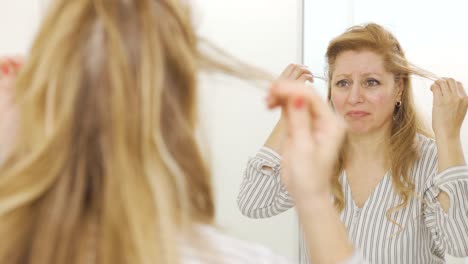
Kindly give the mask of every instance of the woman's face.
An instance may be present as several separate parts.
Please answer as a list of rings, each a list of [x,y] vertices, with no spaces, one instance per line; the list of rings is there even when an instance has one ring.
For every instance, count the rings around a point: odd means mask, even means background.
[[[402,87],[401,82],[396,83],[393,74],[385,70],[383,58],[375,52],[369,51],[344,51],[337,56],[331,82],[331,100],[336,112],[344,118],[348,125],[349,132],[355,134],[363,134],[377,131],[390,127],[396,102],[401,100],[401,93]]]

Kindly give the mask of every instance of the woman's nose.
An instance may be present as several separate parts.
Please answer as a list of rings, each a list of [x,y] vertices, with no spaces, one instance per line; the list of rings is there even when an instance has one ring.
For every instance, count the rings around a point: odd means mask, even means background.
[[[350,90],[350,93],[348,97],[348,102],[351,104],[355,104],[363,102],[363,98],[362,89],[361,85],[357,82],[354,82]]]

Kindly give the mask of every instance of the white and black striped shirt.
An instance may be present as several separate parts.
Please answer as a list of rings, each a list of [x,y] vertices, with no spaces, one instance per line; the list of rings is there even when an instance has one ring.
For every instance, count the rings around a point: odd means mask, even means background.
[[[358,208],[353,201],[345,172],[340,175],[345,201],[345,207],[340,216],[347,229],[349,238],[369,263],[378,264],[413,264],[417,263],[432,264],[445,263],[445,253],[461,257],[468,257],[468,166],[459,166],[450,168],[440,173],[437,172],[437,149],[434,140],[418,135],[418,140],[421,156],[411,169],[411,176],[415,186],[415,191],[418,197],[411,198],[407,206],[391,214],[391,218],[398,223],[401,227],[391,222],[386,216],[387,210],[400,204],[401,199],[393,190],[390,171],[380,182],[362,207]],[[294,206],[292,199],[280,181],[281,157],[271,149],[263,147],[255,157],[249,160],[241,186],[238,198],[238,205],[243,214],[252,218],[264,218],[274,216]],[[444,212],[437,198],[441,190],[447,193],[450,199],[450,208],[448,212]],[[301,237],[300,250],[301,264],[309,263],[303,237]],[[264,166],[272,167],[272,170],[263,170]]]

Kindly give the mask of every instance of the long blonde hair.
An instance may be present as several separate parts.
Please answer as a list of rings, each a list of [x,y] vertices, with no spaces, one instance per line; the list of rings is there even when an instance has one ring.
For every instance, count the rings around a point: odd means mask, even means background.
[[[15,101],[21,118],[14,146],[0,167],[0,235],[7,240],[0,246],[0,263],[83,263],[93,260],[97,263],[177,263],[177,237],[184,230],[190,230],[190,223],[212,223],[214,212],[210,174],[200,152],[194,133],[197,124],[196,107],[196,73],[201,64],[214,63],[200,53],[187,8],[176,0],[62,0],[54,2],[40,29],[24,68],[18,77],[15,92]]]
[[[386,70],[393,73],[396,82],[402,82],[401,107],[395,107],[389,142],[388,158],[391,162],[391,172],[394,189],[402,200],[401,204],[387,211],[387,218],[394,211],[404,207],[408,204],[410,198],[414,193],[414,183],[410,176],[410,170],[418,158],[419,154],[416,138],[417,133],[432,138],[432,132],[418,113],[414,101],[410,77],[412,74],[432,79],[437,78],[434,74],[414,66],[408,62],[398,41],[392,34],[380,25],[373,23],[351,27],[345,32],[332,40],[329,44],[326,54],[328,66],[328,80],[332,77],[337,56],[344,51],[355,51],[370,50],[382,56]],[[344,197],[341,184],[338,179],[343,169],[346,151],[346,142],[341,152],[339,160],[335,168],[335,175],[333,179],[332,188],[335,199],[335,205],[341,211],[344,207]],[[328,82],[328,100],[331,100],[332,83]]]

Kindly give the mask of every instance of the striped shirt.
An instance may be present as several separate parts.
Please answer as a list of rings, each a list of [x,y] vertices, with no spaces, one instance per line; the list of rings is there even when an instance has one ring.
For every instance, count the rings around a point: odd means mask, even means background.
[[[182,259],[181,263],[188,264],[275,264],[290,264],[294,263],[285,258],[275,254],[267,248],[255,243],[243,241],[228,235],[220,230],[212,226],[205,225],[198,228],[199,237],[204,241],[195,241],[191,243],[188,239],[182,241]],[[362,264],[362,257],[358,254],[356,254],[342,264]]]
[[[420,157],[411,169],[410,174],[415,185],[416,196],[411,198],[407,206],[391,214],[391,220],[396,221],[400,226],[395,224],[386,217],[387,210],[401,204],[401,199],[394,191],[392,186],[391,173],[387,173],[361,208],[357,207],[352,197],[345,171],[339,177],[343,189],[345,204],[344,210],[340,213],[340,218],[345,225],[350,239],[369,263],[378,264],[413,264],[417,263],[432,264],[445,263],[445,253],[462,258],[468,256],[468,166],[451,167],[438,174],[437,153],[437,148],[434,140],[418,135]],[[280,181],[281,157],[271,149],[263,147],[256,156],[248,161],[238,199],[238,205],[243,214],[252,218],[264,218],[276,215],[294,206],[292,199]],[[442,190],[450,197],[450,208],[446,214],[442,208],[437,197]],[[308,258],[304,243],[304,239],[301,234],[300,245],[300,263],[308,264]],[[265,165],[273,170],[264,170]]]

